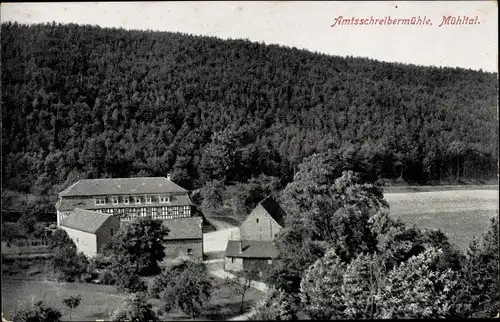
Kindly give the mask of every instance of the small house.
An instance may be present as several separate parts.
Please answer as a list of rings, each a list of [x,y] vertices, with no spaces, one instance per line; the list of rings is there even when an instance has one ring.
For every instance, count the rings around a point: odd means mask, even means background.
[[[164,242],[166,258],[189,258],[195,260],[202,260],[203,256],[203,218],[199,216],[193,216],[193,217],[164,220],[162,224],[169,229],[169,234],[164,238]]]
[[[76,208],[63,220],[60,223],[60,228],[66,231],[68,235],[74,242],[79,252],[83,252],[86,256],[91,257],[102,252],[103,246],[107,244],[115,233],[120,229],[120,220],[118,217],[108,214]]]
[[[225,257],[225,269],[229,271],[257,271],[261,274],[271,268],[276,261],[278,253],[274,244],[275,237],[284,225],[286,214],[274,198],[270,196],[259,202],[239,228],[240,232],[240,236],[239,240],[229,240],[226,248]]]
[[[229,271],[254,271],[262,273],[268,270],[275,263],[278,253],[272,241],[238,240],[229,240],[226,250],[225,269]]]

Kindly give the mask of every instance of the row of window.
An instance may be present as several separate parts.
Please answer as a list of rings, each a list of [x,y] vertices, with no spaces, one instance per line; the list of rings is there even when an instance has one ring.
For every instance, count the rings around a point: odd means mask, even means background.
[[[111,208],[97,209],[96,211],[109,214],[120,215],[121,219],[130,220],[139,217],[151,217],[154,219],[168,219],[186,217],[190,217],[191,213],[191,206],[176,206],[174,207],[151,207],[129,208]]]
[[[168,203],[172,201],[173,197],[169,195],[170,196],[160,196],[156,197],[148,196],[143,197],[139,196],[135,196],[131,197],[127,196],[120,197],[116,196],[111,197],[111,203],[115,205],[122,203],[126,205],[130,204],[132,200],[136,204],[141,204],[143,201],[148,204],[156,200],[160,203]],[[106,205],[106,197],[100,197],[95,199],[95,205]]]

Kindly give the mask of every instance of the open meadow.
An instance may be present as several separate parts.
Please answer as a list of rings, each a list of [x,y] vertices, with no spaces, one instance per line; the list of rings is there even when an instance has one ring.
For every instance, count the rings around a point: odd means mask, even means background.
[[[450,240],[462,249],[466,249],[474,237],[479,237],[485,232],[488,227],[490,220],[498,210],[499,198],[498,190],[454,190],[417,192],[389,193],[384,193],[385,199],[389,202],[391,215],[402,220],[408,225],[416,224],[419,228],[440,229],[449,236]]]
[[[4,317],[10,320],[13,312],[18,308],[41,300],[61,311],[63,321],[94,321],[98,319],[108,320],[112,313],[117,309],[122,307],[127,294],[116,290],[115,286],[78,283],[64,283],[52,281],[29,280],[2,278],[2,310]],[[224,279],[212,278],[213,291],[211,299],[206,305],[201,316],[196,320],[221,320],[239,315],[238,309],[240,305],[239,298],[225,283]],[[244,304],[245,310],[248,310],[264,297],[264,293],[256,289],[252,288],[247,291]],[[73,310],[71,320],[69,316],[69,310],[62,303],[63,298],[79,294],[83,297],[81,304]],[[192,320],[189,316],[177,310],[160,315],[161,320]],[[155,310],[161,307],[159,300],[149,300]]]

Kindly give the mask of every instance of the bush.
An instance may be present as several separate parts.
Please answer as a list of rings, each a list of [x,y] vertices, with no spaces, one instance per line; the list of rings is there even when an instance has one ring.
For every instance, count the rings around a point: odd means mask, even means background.
[[[102,271],[99,277],[100,283],[106,285],[115,285],[116,283],[116,277],[114,273],[110,270],[107,269]]]
[[[145,294],[132,294],[127,298],[125,302],[125,306],[120,310],[115,311],[110,319],[113,321],[157,321],[158,319],[156,313],[152,310],[152,305],[147,302]]]
[[[17,223],[27,232],[25,233],[31,234],[33,233],[35,229],[35,225],[37,224],[36,216],[32,213],[26,213],[20,217]]]
[[[62,315],[59,310],[46,305],[43,301],[38,301],[33,307],[29,308],[21,308],[16,310],[13,315],[12,320],[18,322],[59,322]]]
[[[109,267],[112,263],[111,259],[101,254],[98,254],[90,260],[92,266],[93,264],[96,269],[105,269]]]

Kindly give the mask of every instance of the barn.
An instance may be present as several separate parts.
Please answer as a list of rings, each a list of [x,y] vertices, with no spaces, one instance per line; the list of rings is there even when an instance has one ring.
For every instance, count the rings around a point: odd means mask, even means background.
[[[199,216],[193,216],[193,217],[169,219],[163,221],[163,225],[169,229],[169,234],[164,238],[164,242],[166,258],[188,258],[194,260],[202,260],[203,256],[203,218]]]
[[[278,256],[278,253],[272,241],[240,240],[229,240],[226,250],[225,269],[229,271],[254,271],[262,274],[270,269],[275,262]]]
[[[60,223],[60,228],[63,229],[74,242],[79,252],[83,252],[87,257],[92,257],[102,252],[103,246],[107,244],[112,237],[120,228],[120,219],[115,216],[108,214],[76,208],[63,220]]]
[[[229,271],[246,271],[251,270],[263,273],[273,266],[276,261],[278,254],[273,242],[276,235],[283,227],[286,216],[285,212],[273,197],[269,196],[259,202],[239,228],[240,234],[239,240],[229,240],[227,244],[225,255],[225,269]]]

